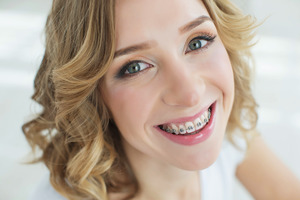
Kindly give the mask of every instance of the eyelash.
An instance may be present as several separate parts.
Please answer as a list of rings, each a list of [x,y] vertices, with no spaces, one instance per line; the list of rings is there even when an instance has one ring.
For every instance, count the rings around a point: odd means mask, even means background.
[[[116,78],[120,78],[118,79],[124,78],[128,78],[134,76],[135,76],[148,69],[154,66],[141,60],[130,60],[122,66],[120,71],[117,73]],[[194,52],[196,53],[203,50],[209,46],[214,40],[216,37],[216,35],[206,34],[201,34],[191,39],[188,44],[186,48],[190,48],[189,45],[192,41],[197,40],[199,41],[202,40],[206,41],[207,43],[199,48],[194,50],[188,50],[184,52],[187,53]],[[131,64],[135,64],[142,63],[145,65],[148,65],[148,67],[140,71],[132,73],[126,73],[126,72]]]
[[[204,50],[205,47],[205,50],[208,46],[209,45],[213,42],[214,42],[214,40],[216,37],[216,35],[207,34],[204,34],[197,36],[190,40],[186,48],[189,48],[189,44],[193,41],[196,40],[200,41],[203,40],[207,42],[208,43],[203,46],[200,46],[202,47],[195,50],[191,50],[184,52],[187,53],[192,52],[196,52]]]
[[[140,73],[149,68],[153,67],[153,65],[147,63],[141,60],[132,60],[134,61],[129,61],[122,66],[120,71],[117,73],[116,78],[125,78],[133,76],[135,76]],[[136,63],[144,63],[142,64],[147,65],[149,66],[145,69],[138,72],[137,72],[130,74],[131,73],[127,73],[125,72],[129,70],[128,69],[131,64],[135,64]]]

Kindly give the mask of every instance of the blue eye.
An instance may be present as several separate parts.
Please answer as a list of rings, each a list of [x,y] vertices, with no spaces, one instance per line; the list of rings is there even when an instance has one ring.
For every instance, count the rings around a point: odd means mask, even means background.
[[[153,66],[149,64],[142,61],[131,61],[123,66],[120,71],[117,75],[118,78],[121,78],[125,76],[131,76],[143,71]]]
[[[206,36],[199,36],[191,40],[188,45],[188,49],[187,52],[198,50],[206,46],[215,39],[216,36],[212,37],[213,36],[204,35]]]
[[[136,73],[142,70],[143,70],[143,65],[141,65],[141,64],[137,62],[132,62],[134,63],[129,63],[131,64],[127,65],[127,71],[126,69],[125,74],[131,74]]]
[[[196,39],[192,40],[189,44],[189,48],[192,50],[200,49],[201,48],[207,44],[208,42],[205,40]]]

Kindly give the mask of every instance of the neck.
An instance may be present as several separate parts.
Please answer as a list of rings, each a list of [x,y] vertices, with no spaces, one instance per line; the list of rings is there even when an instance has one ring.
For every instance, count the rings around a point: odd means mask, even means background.
[[[140,152],[133,148],[124,141],[124,148],[131,166],[136,178],[139,185],[139,189],[138,193],[134,199],[145,199],[168,200],[170,199],[175,200],[196,199],[200,199],[200,188],[199,171],[189,171],[180,169],[163,161],[159,161],[144,154]]]

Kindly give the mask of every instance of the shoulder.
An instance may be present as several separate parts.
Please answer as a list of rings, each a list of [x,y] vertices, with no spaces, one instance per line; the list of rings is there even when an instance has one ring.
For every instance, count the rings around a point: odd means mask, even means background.
[[[30,200],[66,200],[66,198],[65,198],[56,191],[54,189],[50,183],[49,179],[49,175],[43,177],[33,192],[29,199]]]
[[[242,183],[255,198],[256,199],[300,199],[300,182],[292,172],[288,168],[268,147],[263,140],[261,136],[257,136],[250,141],[250,145],[245,158],[242,163],[238,166],[236,174],[238,178]]]
[[[226,163],[226,164],[231,166],[229,167],[236,169],[237,167],[245,158],[247,150],[247,141],[240,135],[235,135],[232,139],[234,143],[234,145],[232,142],[227,139],[224,140],[221,152],[219,158],[220,159],[224,161],[221,163]]]

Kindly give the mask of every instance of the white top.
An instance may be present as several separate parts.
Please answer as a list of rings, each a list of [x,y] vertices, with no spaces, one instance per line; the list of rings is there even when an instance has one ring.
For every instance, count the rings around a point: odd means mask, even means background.
[[[200,171],[201,190],[202,194],[201,200],[232,200],[234,192],[235,174],[238,164],[242,162],[244,158],[246,150],[246,142],[239,140],[237,141],[238,145],[244,150],[239,150],[226,140],[223,145],[221,152],[215,163],[206,169]]]
[[[233,200],[233,187],[235,179],[235,171],[238,164],[242,161],[244,157],[245,151],[241,151],[236,148],[226,140],[225,140],[223,144],[221,152],[215,163],[206,169],[200,171],[201,187],[201,193],[202,195],[201,200]],[[54,190],[49,181],[49,176],[45,176],[42,180],[29,200],[67,200]],[[239,146],[245,149],[245,143],[242,141],[238,141]]]

